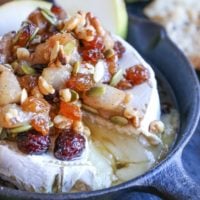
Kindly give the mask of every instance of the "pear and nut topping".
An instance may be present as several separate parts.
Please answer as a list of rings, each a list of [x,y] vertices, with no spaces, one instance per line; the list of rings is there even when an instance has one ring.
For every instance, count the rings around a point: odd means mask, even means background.
[[[80,157],[85,147],[86,136],[90,135],[86,129],[83,122],[84,111],[100,116],[119,126],[125,126],[128,124],[138,127],[140,120],[135,111],[124,109],[131,101],[131,95],[122,90],[129,89],[148,80],[149,76],[148,70],[141,65],[137,65],[129,67],[126,71],[119,69],[119,62],[125,52],[125,48],[120,41],[116,41],[110,33],[104,29],[99,20],[90,12],[84,12],[80,11],[70,17],[65,13],[63,9],[57,6],[53,6],[50,10],[42,8],[37,9],[31,13],[18,31],[12,34],[6,35],[3,42],[8,41],[8,55],[4,55],[5,59],[0,60],[2,74],[8,74],[7,81],[13,75],[11,79],[12,87],[16,87],[16,91],[11,89],[8,91],[11,93],[6,105],[2,114],[4,124],[0,124],[4,132],[13,136],[12,139],[17,139],[18,148],[23,152],[29,154],[41,154],[46,152],[50,144],[51,133],[57,137],[55,144],[54,154],[56,158],[63,160],[73,160]],[[157,129],[162,127],[152,123],[150,127],[150,131],[158,131]],[[6,89],[10,82],[7,82],[2,90],[8,93]]]

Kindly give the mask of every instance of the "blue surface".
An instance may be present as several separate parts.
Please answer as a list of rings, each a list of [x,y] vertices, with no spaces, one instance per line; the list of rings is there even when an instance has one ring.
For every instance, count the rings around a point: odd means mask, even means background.
[[[200,122],[199,125],[195,133],[186,147],[183,152],[183,164],[189,176],[199,184],[200,184]],[[153,195],[141,193],[130,193],[122,199],[125,200],[147,200],[157,200],[162,199]],[[142,10],[145,5],[145,3],[131,3],[133,4],[128,4],[127,7],[129,14],[133,14],[142,17],[144,17],[142,13]],[[200,73],[198,73],[199,79],[200,77]]]

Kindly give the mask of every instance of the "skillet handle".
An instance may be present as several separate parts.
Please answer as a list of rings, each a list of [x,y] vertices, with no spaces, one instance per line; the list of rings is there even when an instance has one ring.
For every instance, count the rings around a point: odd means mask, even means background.
[[[200,187],[199,183],[197,183],[190,177],[189,176],[185,170],[182,163],[182,151],[180,151],[174,158],[162,169],[150,180],[145,184],[149,187],[153,187],[167,199],[182,200],[200,200]]]

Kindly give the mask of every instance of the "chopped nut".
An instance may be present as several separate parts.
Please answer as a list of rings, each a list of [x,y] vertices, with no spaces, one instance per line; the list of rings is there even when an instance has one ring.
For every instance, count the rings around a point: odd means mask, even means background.
[[[89,128],[85,126],[84,127],[84,135],[86,136],[90,136],[91,134],[91,132]]]
[[[65,102],[70,102],[72,97],[72,95],[70,89],[62,89],[59,91],[60,99]]]
[[[127,104],[132,100],[133,96],[132,94],[128,93],[127,92],[124,99],[124,103]]]
[[[31,91],[31,95],[38,98],[43,98],[43,96],[40,91],[38,86],[34,87]]]
[[[27,50],[29,49],[23,48],[17,48],[17,53],[16,51],[17,57],[19,60],[25,60],[29,58],[30,54],[31,53]]]
[[[82,122],[80,121],[74,121],[73,124],[72,129],[77,133],[83,133],[84,131],[84,127]]]
[[[41,93],[45,95],[52,94],[54,94],[55,90],[52,86],[53,85],[51,85],[41,76],[40,75],[38,82],[38,86]]]
[[[63,30],[70,31],[74,30],[84,19],[82,18],[84,18],[81,14],[77,14],[73,16],[71,18],[65,22]]]
[[[94,40],[96,33],[95,29],[93,28],[94,27],[89,25],[85,27],[77,27],[75,31],[76,35],[78,39],[82,39],[86,41],[90,41]]]
[[[153,121],[150,123],[149,130],[151,133],[159,134],[164,132],[165,127],[163,122],[158,120],[154,120],[156,121]]]
[[[61,63],[62,65],[66,65],[68,61],[67,56],[65,54],[63,45],[60,45],[60,49],[58,55],[58,59]]]
[[[73,122],[74,121],[61,115],[57,115],[54,119],[53,121],[56,128],[61,129],[71,129],[71,127]]]
[[[125,108],[124,112],[124,116],[128,119],[130,119],[136,116],[139,118],[140,116],[141,118],[141,116],[138,110],[133,108],[129,106]]]
[[[91,13],[88,13],[88,16],[91,24],[96,30],[98,35],[100,36],[104,36],[106,32],[105,31],[100,22],[96,17],[93,17]]]
[[[23,87],[21,94],[20,103],[23,104],[24,103],[28,96],[27,90],[24,88]]]
[[[52,50],[51,49],[50,62],[52,62],[57,58],[60,48],[59,41],[56,41],[56,42]]]
[[[131,120],[132,120],[132,123],[135,128],[139,128],[140,126],[140,120],[138,116],[134,116]]]
[[[155,135],[151,135],[153,134],[150,135],[146,137],[148,141],[151,145],[156,146],[160,144],[161,142],[160,138],[159,138]]]
[[[12,124],[14,119],[15,120],[16,120],[18,116],[18,111],[15,109],[12,108],[10,109],[9,110],[6,114],[5,112],[5,119],[8,124]]]

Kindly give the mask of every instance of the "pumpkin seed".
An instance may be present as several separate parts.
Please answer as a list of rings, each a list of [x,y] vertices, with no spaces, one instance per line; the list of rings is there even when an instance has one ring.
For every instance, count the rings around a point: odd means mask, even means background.
[[[28,43],[32,41],[36,36],[39,30],[39,26],[38,28],[37,26],[30,38],[28,42]]]
[[[82,108],[86,111],[96,114],[98,114],[98,111],[95,109],[91,107],[84,104],[82,104]]]
[[[68,42],[64,47],[64,51],[66,55],[71,55],[73,51],[76,46],[76,44],[75,40],[72,40]]]
[[[14,134],[20,133],[26,131],[30,130],[32,127],[31,125],[27,124],[24,125],[19,127],[18,127],[10,129],[9,128],[9,133]]]
[[[86,95],[92,97],[97,97],[103,95],[105,93],[106,89],[104,86],[97,86],[90,89],[90,90],[86,92]]]
[[[76,91],[72,90],[70,90],[71,94],[71,101],[75,101],[79,99],[79,95]]]
[[[49,126],[49,128],[52,128],[54,125],[52,121],[50,121]]]
[[[95,65],[93,78],[96,83],[100,81],[104,76],[105,70],[104,65],[102,61],[100,61]]]
[[[107,58],[111,58],[115,53],[116,52],[112,49],[108,49],[107,51],[106,49],[105,56]]]
[[[122,126],[124,126],[128,124],[128,120],[126,118],[119,116],[114,116],[110,118],[111,122],[113,122],[115,124]]]
[[[52,25],[56,25],[57,20],[54,14],[49,10],[44,8],[40,8],[41,13],[45,19],[47,19]]]
[[[115,86],[118,84],[123,77],[123,70],[121,69],[115,73],[112,78],[110,82],[110,85],[114,87]]]
[[[72,73],[73,75],[77,74],[80,68],[80,62],[78,61],[74,63]]]
[[[28,75],[32,75],[35,74],[35,70],[27,64],[24,63],[21,67],[22,71],[26,74]]]

